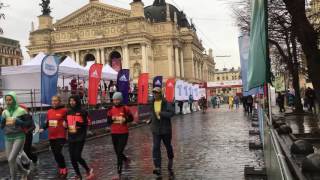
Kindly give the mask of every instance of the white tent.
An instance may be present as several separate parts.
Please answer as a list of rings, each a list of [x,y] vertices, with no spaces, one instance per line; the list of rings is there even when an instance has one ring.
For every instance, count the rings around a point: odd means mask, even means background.
[[[73,76],[86,77],[87,75],[88,74],[86,69],[78,64],[72,59],[69,57],[67,57],[59,66],[59,74],[60,74],[64,76]]]
[[[102,70],[102,79],[107,80],[117,80],[117,78],[118,72],[116,71],[107,64],[105,65],[104,66]]]
[[[40,52],[40,53],[29,61],[22,65],[25,66],[41,66],[43,58],[46,57],[46,56],[47,55],[42,52]]]

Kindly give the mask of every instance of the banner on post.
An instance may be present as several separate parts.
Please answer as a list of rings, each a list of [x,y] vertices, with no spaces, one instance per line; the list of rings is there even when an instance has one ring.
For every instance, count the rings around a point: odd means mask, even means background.
[[[148,102],[148,95],[149,97],[148,89],[149,87],[148,86],[149,74],[147,73],[143,73],[141,74],[140,75],[138,81],[138,104],[147,104]]]
[[[168,79],[166,82],[165,95],[167,102],[171,103],[174,102],[175,96],[175,80],[173,77],[172,79]]]
[[[128,104],[129,98],[129,93],[130,83],[129,79],[130,81],[129,72],[130,72],[129,69],[121,69],[118,74],[117,81],[117,83],[118,91],[122,93],[123,97],[123,102],[121,103],[125,104]]]
[[[162,88],[163,82],[163,76],[156,76],[155,78],[154,76],[153,83],[153,88],[158,87]]]
[[[181,80],[177,80],[175,86],[175,100],[178,101],[182,101],[184,100],[184,96],[183,93],[184,95],[183,88],[184,82]]]
[[[41,103],[46,104],[51,104],[51,98],[56,95],[57,95],[58,72],[59,70],[59,57],[50,55],[43,58],[41,66]]]
[[[89,74],[89,78],[88,95],[88,104],[91,105],[96,105],[97,103],[98,91],[101,78],[103,65],[95,63],[90,66]]]

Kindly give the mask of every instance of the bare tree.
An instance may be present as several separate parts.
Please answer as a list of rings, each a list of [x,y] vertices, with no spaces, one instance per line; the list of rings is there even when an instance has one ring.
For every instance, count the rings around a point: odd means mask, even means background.
[[[269,14],[268,13],[269,19],[268,33],[270,47],[273,51],[269,52],[274,53],[277,49],[277,56],[271,56],[271,61],[277,61],[276,64],[284,64],[287,69],[292,77],[292,85],[295,91],[295,112],[303,112],[303,107],[301,101],[300,89],[299,80],[299,72],[300,68],[298,52],[300,47],[297,43],[295,34],[292,29],[292,20],[290,15],[286,9],[286,7],[282,0],[272,0],[272,3],[270,3],[268,8]],[[243,33],[250,34],[251,5],[249,0],[243,0],[242,2],[243,6],[233,8],[236,16],[238,26]]]
[[[301,43],[302,49],[306,57],[309,78],[311,79],[316,95],[318,103],[320,103],[320,76],[319,72],[320,66],[320,54],[319,43],[318,39],[319,35],[316,30],[316,29],[310,22],[308,18],[306,9],[307,5],[305,0],[283,0],[286,6],[286,8],[292,17],[292,22],[293,30],[297,37],[299,42]]]

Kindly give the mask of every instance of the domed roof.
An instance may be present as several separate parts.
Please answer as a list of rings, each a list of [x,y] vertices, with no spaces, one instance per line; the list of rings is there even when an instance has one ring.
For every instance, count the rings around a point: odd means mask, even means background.
[[[155,0],[153,4],[144,8],[145,16],[146,18],[151,20],[153,22],[165,22],[167,18],[167,4],[165,1],[166,0]],[[180,27],[186,27],[190,28],[191,27],[185,14],[183,11],[179,11],[176,7],[170,4],[168,4],[169,5],[170,17],[171,21],[174,21],[174,15],[176,12],[177,16],[177,22]]]

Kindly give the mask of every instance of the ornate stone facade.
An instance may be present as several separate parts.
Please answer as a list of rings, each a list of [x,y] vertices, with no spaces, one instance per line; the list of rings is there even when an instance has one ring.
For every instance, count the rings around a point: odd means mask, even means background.
[[[2,37],[0,37],[0,66],[14,66],[21,65],[22,63],[23,58],[22,56],[22,52],[20,48],[20,44],[19,41],[14,40]]]
[[[201,42],[197,36],[194,26],[187,21],[183,12],[178,10],[173,6],[168,4],[163,1],[160,2],[156,0],[152,6],[145,7],[142,1],[132,1],[130,10],[120,8],[99,2],[99,0],[90,0],[88,4],[53,24],[51,16],[39,16],[39,27],[30,33],[30,44],[28,47],[30,56],[34,56],[40,52],[53,53],[63,56],[67,55],[76,60],[76,62],[84,66],[89,61],[93,60],[98,63],[114,65],[117,64],[115,60],[120,60],[122,68],[129,68],[131,73],[131,77],[136,81],[140,73],[150,72],[150,78],[159,75],[163,75],[165,79],[170,77],[174,77],[187,80],[191,82],[200,82],[212,79],[215,65],[211,50],[206,54]],[[165,16],[163,21],[152,15],[154,8],[162,9],[161,13]]]

